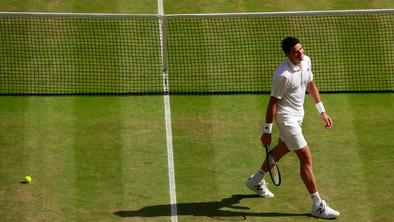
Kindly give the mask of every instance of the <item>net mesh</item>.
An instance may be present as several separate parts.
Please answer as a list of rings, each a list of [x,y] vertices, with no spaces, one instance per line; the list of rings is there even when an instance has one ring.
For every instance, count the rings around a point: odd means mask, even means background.
[[[320,90],[324,92],[383,91],[393,91],[394,84],[394,15],[367,14],[369,15],[302,16],[251,18],[176,18],[169,20],[168,46],[169,50],[170,84],[172,92],[185,92],[190,91],[203,93],[208,92],[269,92],[271,88],[271,77],[276,67],[283,61],[284,57],[280,44],[281,40],[288,36],[297,36],[301,41],[307,55],[311,57],[314,76]]]
[[[159,17],[134,16],[130,17],[76,17],[21,15],[0,15],[0,94],[159,94],[166,93],[163,89],[163,66],[168,72],[169,92],[173,94],[230,93],[266,93],[270,91],[272,75],[275,69],[284,59],[280,46],[281,40],[288,36],[297,36],[301,41],[307,55],[311,57],[314,77],[321,92],[394,92],[394,13],[367,13],[363,14],[314,15],[296,14],[278,16],[256,15],[252,16],[236,14],[221,16],[185,16],[164,16],[165,29],[162,33],[159,28]],[[167,58],[164,65],[161,56],[161,33],[166,37],[165,51]]]
[[[137,18],[70,18],[48,17],[0,17],[0,93],[5,94],[99,94],[126,93],[162,93],[162,78],[160,73],[162,68],[160,49],[160,39],[157,19]]]

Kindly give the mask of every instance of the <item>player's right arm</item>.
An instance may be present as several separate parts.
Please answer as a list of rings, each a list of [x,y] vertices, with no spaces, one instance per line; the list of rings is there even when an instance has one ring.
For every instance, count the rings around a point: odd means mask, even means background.
[[[273,122],[276,112],[277,109],[277,105],[279,101],[279,99],[278,99],[273,96],[271,96],[267,107],[266,116],[266,124],[273,124]],[[265,132],[261,137],[261,140],[264,145],[271,144],[271,133],[269,133]]]

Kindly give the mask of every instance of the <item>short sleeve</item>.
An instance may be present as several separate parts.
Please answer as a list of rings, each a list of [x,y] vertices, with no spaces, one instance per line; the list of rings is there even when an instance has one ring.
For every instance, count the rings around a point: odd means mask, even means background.
[[[288,79],[286,77],[280,76],[276,78],[275,77],[273,78],[272,85],[271,96],[272,96],[278,99],[282,99],[282,98],[285,94],[287,90],[289,83]]]
[[[309,82],[313,81],[313,77],[312,66],[311,60],[308,56],[307,58],[308,72],[307,82],[309,83]]]

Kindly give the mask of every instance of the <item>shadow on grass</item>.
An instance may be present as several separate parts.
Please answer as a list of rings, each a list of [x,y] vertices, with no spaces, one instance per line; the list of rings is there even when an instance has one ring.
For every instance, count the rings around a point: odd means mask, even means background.
[[[239,204],[242,199],[251,198],[261,198],[257,195],[246,195],[238,194],[236,195],[232,195],[231,197],[222,199],[221,201],[204,202],[188,203],[177,203],[177,215],[184,216],[184,215],[197,216],[203,216],[215,218],[227,218],[231,218],[239,220],[246,220],[247,216],[254,217],[293,217],[297,216],[310,217],[310,214],[306,213],[299,214],[297,213],[290,213],[268,212],[246,212],[250,209],[248,207],[240,206],[234,206],[235,204]],[[113,213],[116,215],[122,217],[148,217],[171,216],[171,204],[167,204],[163,205],[157,205],[144,207],[138,210],[132,211],[119,211]]]

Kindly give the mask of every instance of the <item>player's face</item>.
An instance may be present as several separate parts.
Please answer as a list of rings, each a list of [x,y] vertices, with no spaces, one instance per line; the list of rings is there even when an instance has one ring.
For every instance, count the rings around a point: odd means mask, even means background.
[[[286,53],[286,55],[290,60],[291,61],[296,65],[301,63],[301,62],[304,58],[304,50],[301,44],[297,43],[299,44],[294,45],[291,49],[289,53]]]

